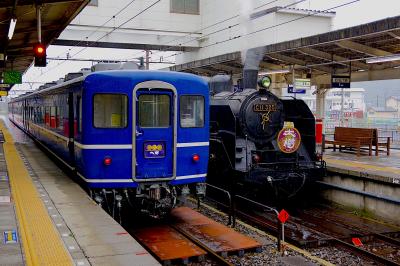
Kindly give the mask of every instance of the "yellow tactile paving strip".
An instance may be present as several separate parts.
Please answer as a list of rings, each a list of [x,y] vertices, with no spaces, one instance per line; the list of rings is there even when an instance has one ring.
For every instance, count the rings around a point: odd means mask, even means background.
[[[3,144],[8,171],[12,194],[15,204],[19,226],[20,236],[23,244],[26,263],[27,266],[38,265],[42,266],[53,265],[61,266],[66,265],[74,265],[73,261],[62,241],[59,234],[54,225],[34,185],[24,164],[15,147],[12,136],[4,125],[3,121],[0,121],[0,130],[2,130],[5,140]]]
[[[400,169],[392,167],[385,167],[367,164],[368,163],[362,163],[349,161],[333,159],[329,158],[324,158],[328,165],[331,164],[341,165],[351,167],[355,167],[363,169],[386,172],[392,173],[400,175]]]

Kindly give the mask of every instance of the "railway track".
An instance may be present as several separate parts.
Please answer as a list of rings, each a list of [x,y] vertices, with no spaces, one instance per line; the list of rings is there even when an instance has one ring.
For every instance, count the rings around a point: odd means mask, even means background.
[[[316,249],[331,246],[348,251],[349,253],[356,254],[366,260],[370,261],[383,265],[400,265],[400,233],[399,228],[393,228],[367,219],[363,219],[343,213],[335,212],[332,210],[317,208],[308,210],[296,212],[285,225],[285,240],[290,243],[303,248]],[[251,207],[244,205],[240,205],[236,203],[235,215],[253,225],[265,231],[277,235],[278,227],[275,216],[269,212],[251,211]],[[227,212],[230,211],[230,206],[213,199],[210,200]],[[357,245],[358,241],[359,239],[362,245]]]
[[[234,265],[228,261],[230,255],[243,256],[246,251],[257,251],[262,245],[256,241],[210,219],[193,210],[186,207],[182,207],[173,210],[171,214],[171,218],[164,222],[127,229],[146,249],[164,265],[183,264],[202,262],[207,258],[217,265]]]
[[[200,262],[204,261],[206,256],[219,265],[231,266],[232,264],[225,258],[213,250],[209,248],[193,236],[174,226],[164,225],[163,226],[151,227],[136,230],[132,233],[139,241],[143,246],[147,247],[148,251],[164,265],[183,264],[187,264],[191,262]]]

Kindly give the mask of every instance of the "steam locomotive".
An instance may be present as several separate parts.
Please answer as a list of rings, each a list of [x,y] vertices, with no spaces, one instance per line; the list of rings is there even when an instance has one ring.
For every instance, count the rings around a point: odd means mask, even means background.
[[[208,174],[208,182],[234,190],[265,195],[275,199],[289,199],[295,196],[309,183],[324,176],[326,172],[326,165],[321,156],[316,150],[315,117],[304,101],[292,98],[280,99],[268,90],[271,81],[269,77],[264,78],[259,84],[261,89],[257,90],[258,71],[244,71],[243,89],[235,89],[232,85],[231,77],[226,75],[217,75],[210,79],[209,84],[211,96],[210,111],[210,156]]]

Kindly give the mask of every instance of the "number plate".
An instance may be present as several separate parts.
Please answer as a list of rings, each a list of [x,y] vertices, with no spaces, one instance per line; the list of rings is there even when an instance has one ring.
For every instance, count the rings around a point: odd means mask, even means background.
[[[165,156],[165,143],[163,142],[145,142],[144,145],[144,154],[145,158],[164,158]]]

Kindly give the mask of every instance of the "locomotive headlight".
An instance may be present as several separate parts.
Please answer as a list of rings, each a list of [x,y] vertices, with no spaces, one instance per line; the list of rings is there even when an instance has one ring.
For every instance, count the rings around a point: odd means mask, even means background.
[[[262,88],[269,89],[272,83],[272,79],[268,76],[266,76],[262,77],[258,82],[258,85]]]

